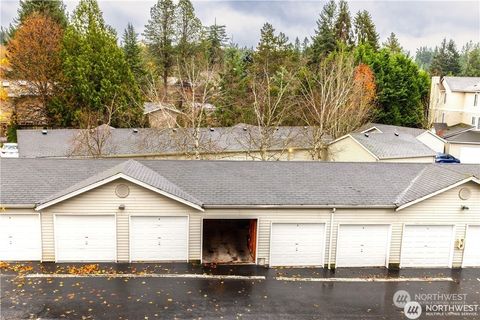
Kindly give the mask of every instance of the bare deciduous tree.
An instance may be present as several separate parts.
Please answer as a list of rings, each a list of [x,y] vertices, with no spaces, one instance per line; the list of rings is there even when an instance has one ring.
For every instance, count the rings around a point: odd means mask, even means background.
[[[306,123],[310,127],[308,140],[310,145],[310,154],[314,160],[322,159],[327,150],[328,142],[357,129],[368,121],[373,107],[373,100],[375,96],[375,86],[372,72],[368,66],[364,65],[355,66],[354,59],[350,54],[339,53],[323,62],[315,72],[304,70],[300,87],[303,98],[299,101],[303,106],[303,116]]]
[[[269,160],[278,160],[288,152],[288,147],[291,137],[289,133],[285,134],[285,130],[282,131],[282,135],[278,135],[278,128],[283,125],[292,108],[294,99],[291,91],[292,87],[293,78],[290,73],[283,69],[272,76],[265,69],[260,75],[254,76],[251,80],[251,90],[253,98],[252,107],[255,126],[249,127],[246,141],[241,141],[245,148],[250,158],[264,161]]]

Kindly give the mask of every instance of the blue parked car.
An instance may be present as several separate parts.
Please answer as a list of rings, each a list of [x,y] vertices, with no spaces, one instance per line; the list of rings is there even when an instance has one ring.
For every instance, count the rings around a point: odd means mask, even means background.
[[[437,153],[435,161],[437,163],[460,163],[460,160],[454,157],[449,154],[439,153]]]

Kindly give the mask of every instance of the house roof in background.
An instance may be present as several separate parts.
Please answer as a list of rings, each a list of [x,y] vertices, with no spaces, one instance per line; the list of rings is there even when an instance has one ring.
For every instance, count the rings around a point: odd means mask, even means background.
[[[427,130],[419,128],[406,127],[400,126],[390,125],[375,123],[368,123],[363,126],[354,132],[361,133],[373,131],[375,128],[378,130],[382,133],[403,133],[411,135],[415,137],[417,137],[426,132]]]
[[[391,132],[387,133],[370,132],[368,133],[353,133],[349,135],[373,154],[380,159],[408,158],[413,157],[433,157],[437,154],[433,150],[420,141],[415,136],[405,133],[397,132],[397,135]]]
[[[159,129],[153,128],[124,129],[118,128],[112,128],[107,131],[103,130],[103,135],[96,140],[105,141],[101,151],[103,156],[125,156],[158,154],[163,155],[189,153],[193,152],[192,129],[188,128]],[[45,135],[44,130],[30,129],[26,130],[17,130],[17,136],[19,147],[19,156],[29,158],[58,157],[78,157],[91,156],[85,136],[88,132],[84,129],[57,129],[47,130]],[[259,149],[260,134],[258,127],[244,124],[239,124],[232,127],[200,128],[200,153],[215,153],[241,151],[254,151]],[[281,148],[308,148],[312,131],[311,127],[285,127],[273,128],[273,139],[269,146],[270,151]]]
[[[451,143],[465,143],[480,144],[480,131],[471,130],[469,131],[463,132],[445,139],[447,140],[447,141]]]
[[[458,92],[480,92],[480,77],[456,77],[447,76],[443,77],[443,81],[446,81],[447,84],[451,91]]]
[[[460,123],[457,124],[452,126],[447,126],[447,124],[445,123],[435,123],[433,124],[436,134],[439,136],[447,140],[452,137],[464,132],[470,131],[470,130],[474,129],[474,126],[468,124]]]
[[[480,165],[462,165],[411,163],[375,163],[294,162],[242,161],[129,160],[111,159],[0,159],[1,187],[0,202],[4,205],[34,205],[91,183],[119,171],[129,175],[135,175],[142,180],[171,192],[201,203],[202,207],[297,206],[397,207],[438,191],[469,178],[480,179]]]

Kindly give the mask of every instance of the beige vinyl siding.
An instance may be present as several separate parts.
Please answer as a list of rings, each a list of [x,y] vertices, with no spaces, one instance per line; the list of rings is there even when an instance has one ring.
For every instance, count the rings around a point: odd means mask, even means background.
[[[271,223],[278,222],[309,223],[326,223],[325,256],[325,263],[328,263],[329,250],[330,220],[331,210],[327,209],[207,209],[204,213],[129,182],[118,180],[95,189],[46,209],[41,212],[43,261],[51,261],[55,260],[53,214],[114,214],[117,218],[117,261],[129,261],[129,215],[142,215],[189,216],[189,260],[201,260],[202,218],[258,218],[258,237],[257,258],[269,264]],[[447,191],[397,212],[392,209],[337,209],[334,215],[331,262],[335,264],[338,224],[391,224],[392,228],[389,263],[399,265],[403,224],[440,224],[456,226],[455,240],[465,239],[466,224],[480,224],[480,185],[471,182]],[[123,200],[115,195],[115,187],[120,183],[126,183],[130,188],[130,195]],[[463,251],[455,247],[453,263],[454,267],[461,267]],[[461,200],[458,195],[460,188],[469,188],[472,192],[470,200]],[[4,213],[35,213],[34,209],[7,209]],[[125,210],[117,209],[120,204],[125,204]],[[468,206],[470,210],[461,210],[462,205]]]
[[[478,144],[458,143],[452,142],[448,142],[446,146],[446,152],[455,157],[459,159],[461,159],[461,149],[466,147],[467,148],[479,148],[480,150],[480,145]]]
[[[77,214],[86,215],[90,214],[97,215],[105,214],[110,215],[116,215],[117,225],[117,261],[129,261],[129,215],[155,215],[178,216],[186,216],[196,210],[180,203],[160,195],[130,182],[120,179],[94,189],[55,205],[42,211],[42,226],[44,242],[43,253],[43,259],[47,261],[54,261],[55,257],[54,250],[54,233],[53,229],[54,219],[54,214]],[[115,193],[115,187],[121,183],[128,185],[130,189],[130,195],[126,198],[118,198]],[[125,210],[118,209],[121,204],[125,204]],[[191,220],[194,220],[195,215],[193,213]],[[198,243],[198,238],[193,240]]]
[[[328,158],[330,161],[345,162],[373,162],[377,161],[376,158],[350,136],[346,137],[329,145],[328,150]]]
[[[431,133],[427,131],[417,137],[417,139],[434,151],[438,153],[439,152],[443,153],[445,150],[445,142]]]

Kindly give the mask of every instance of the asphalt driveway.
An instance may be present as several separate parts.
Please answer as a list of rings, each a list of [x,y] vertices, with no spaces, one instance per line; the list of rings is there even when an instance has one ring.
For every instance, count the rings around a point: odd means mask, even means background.
[[[398,272],[381,269],[345,269],[334,272],[320,269],[269,269],[253,266],[223,266],[215,268],[182,264],[143,264],[105,265],[95,266],[93,272],[83,265],[43,264],[32,264],[25,268],[5,268],[1,273],[0,311],[1,319],[190,319],[380,319],[407,319],[401,306],[394,306],[393,297],[398,290],[404,290],[408,292],[412,300],[421,300],[423,314],[409,315],[421,319],[480,319],[480,310],[472,311],[471,306],[480,305],[480,269],[446,270],[403,270]],[[446,310],[438,312],[438,305],[461,305],[457,311]],[[427,311],[426,305],[435,306]]]

